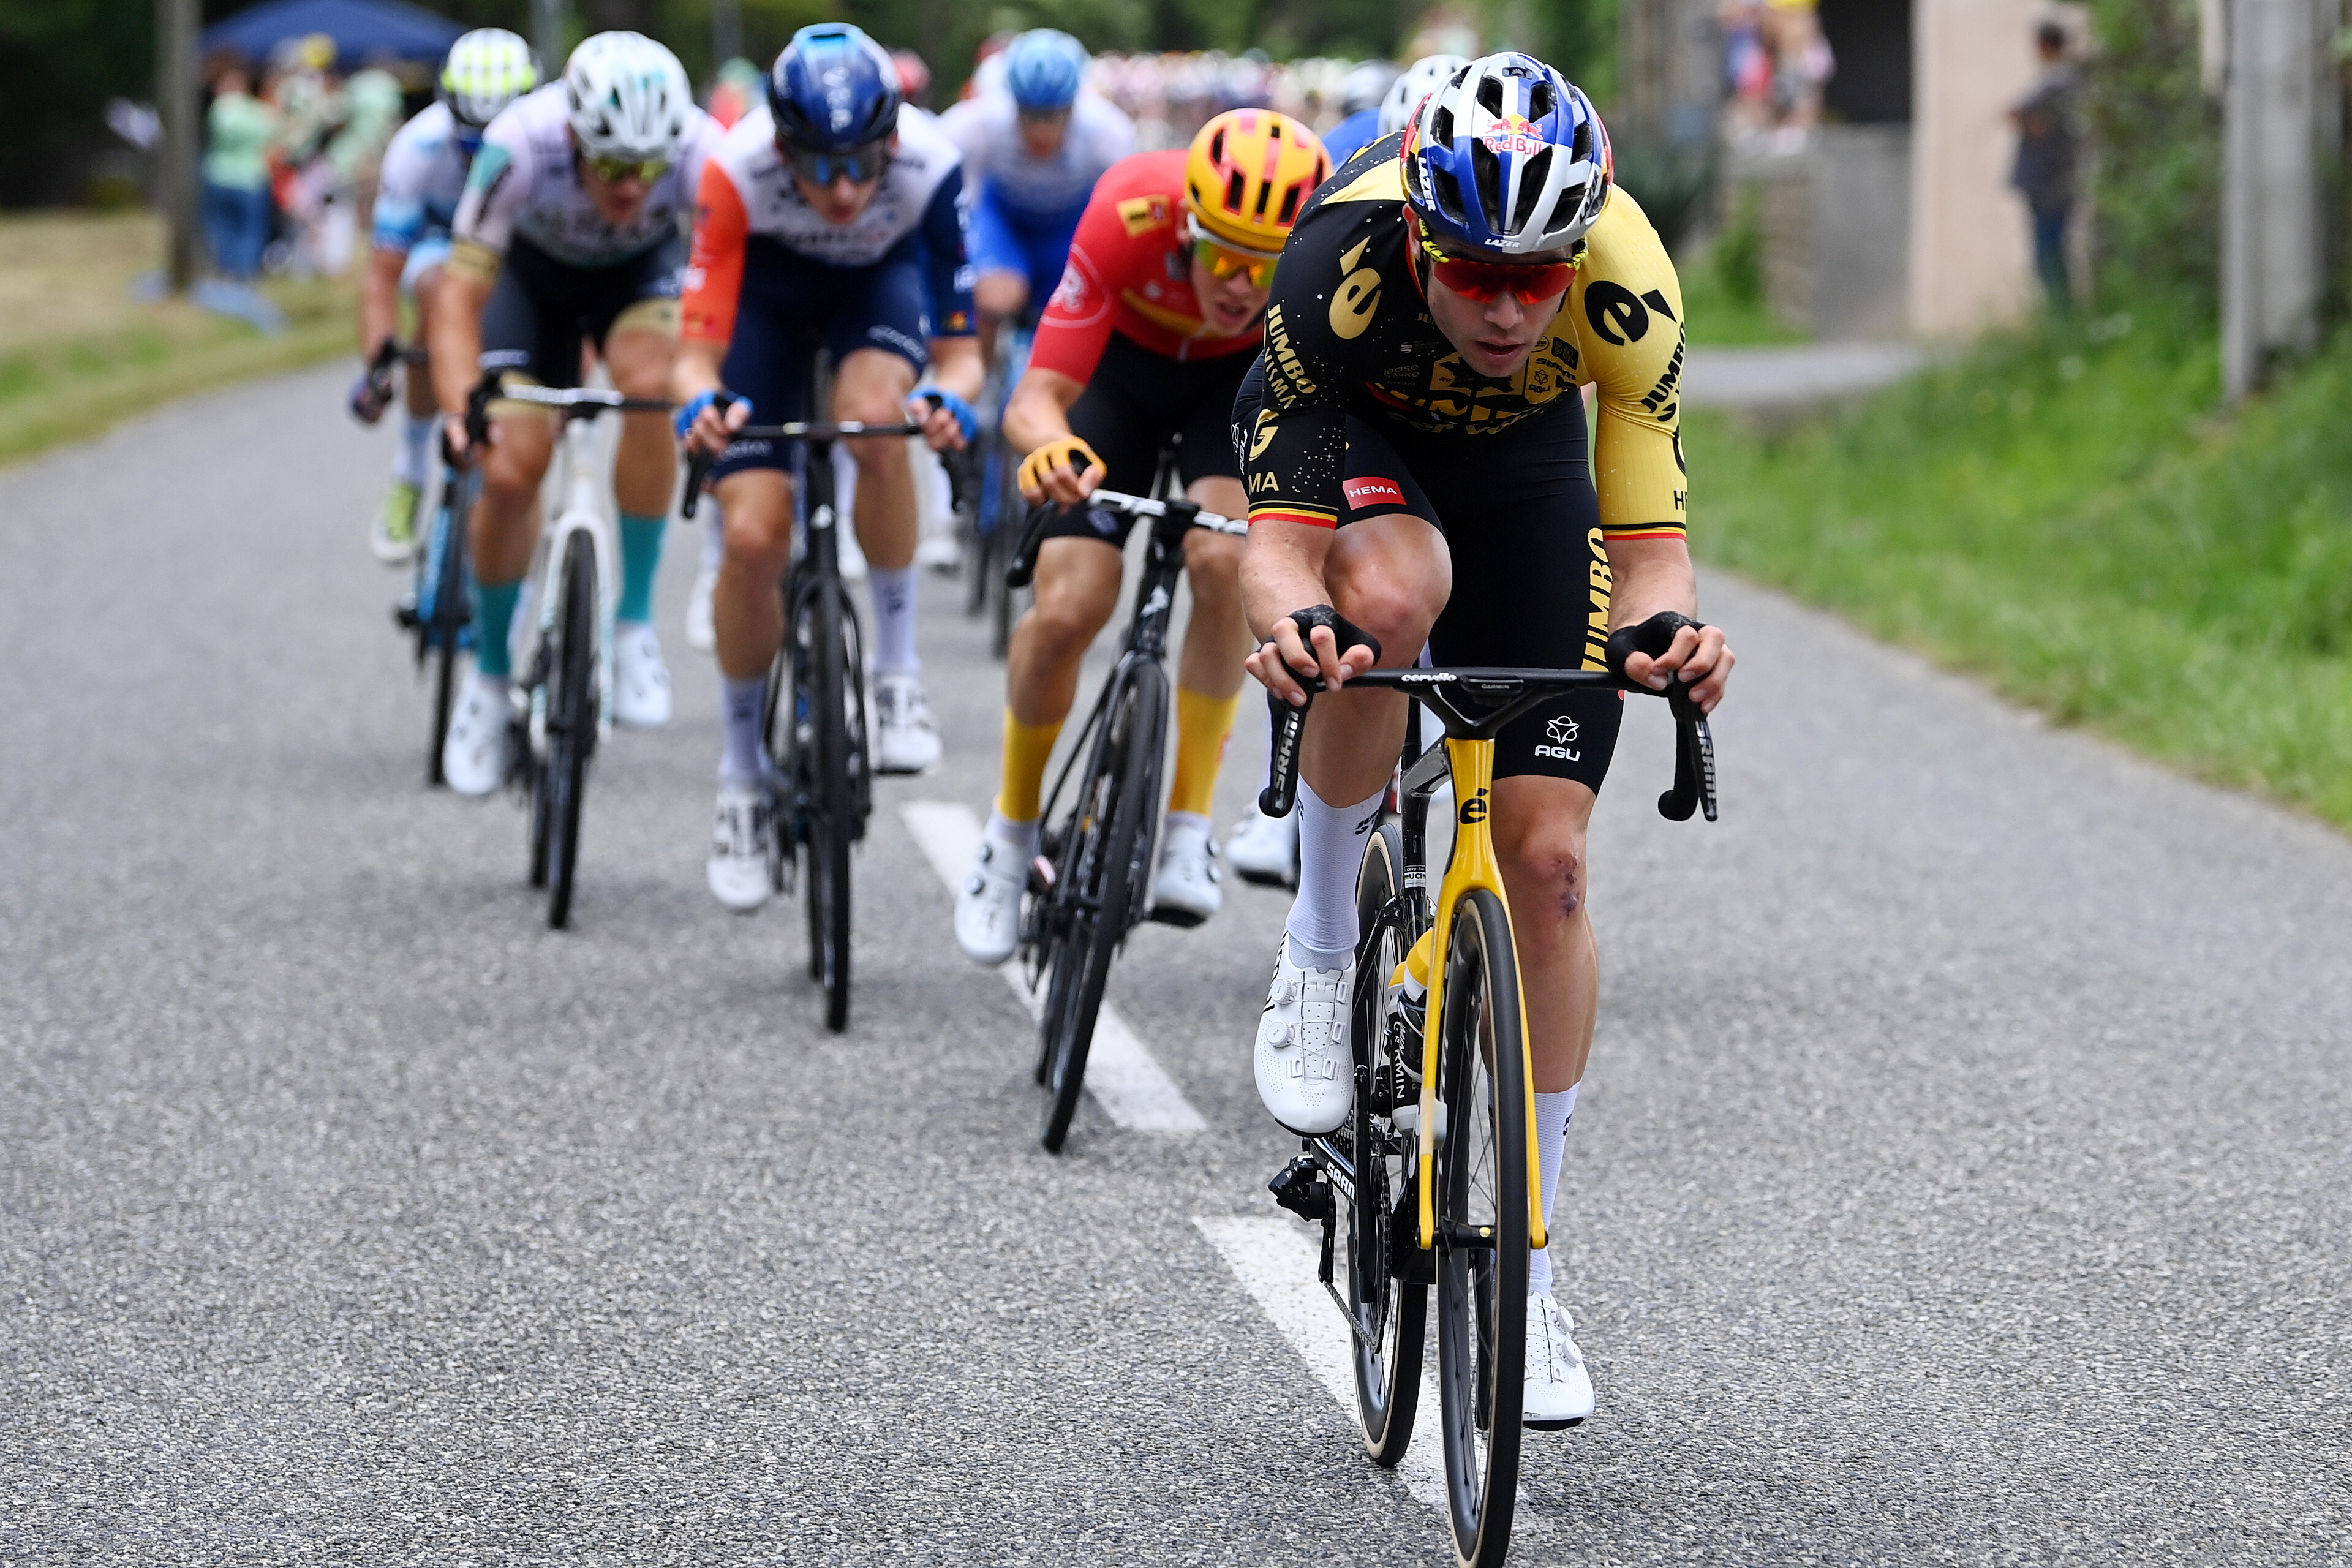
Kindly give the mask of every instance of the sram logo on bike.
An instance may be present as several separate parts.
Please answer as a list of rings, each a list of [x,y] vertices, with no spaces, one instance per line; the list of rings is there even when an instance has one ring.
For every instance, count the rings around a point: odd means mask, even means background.
[[[1397,481],[1383,478],[1342,480],[1342,489],[1352,507],[1360,510],[1383,503],[1402,507],[1405,504],[1404,493]]]

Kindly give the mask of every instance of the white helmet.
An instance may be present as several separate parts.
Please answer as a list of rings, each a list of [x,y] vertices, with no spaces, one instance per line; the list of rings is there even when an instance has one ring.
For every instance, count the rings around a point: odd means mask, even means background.
[[[440,97],[459,124],[476,130],[485,127],[505,106],[539,85],[540,64],[526,41],[512,32],[494,27],[471,30],[459,37],[447,52],[438,81]]]
[[[674,162],[681,145],[693,95],[683,67],[667,47],[633,31],[611,31],[590,37],[574,50],[566,67],[564,79],[570,123],[583,153],[590,156]]]
[[[1383,138],[1403,130],[1422,99],[1471,62],[1465,58],[1451,54],[1437,54],[1418,58],[1394,79],[1380,107],[1377,135]]]
[[[1378,107],[1400,74],[1400,68],[1392,60],[1370,59],[1360,63],[1346,73],[1341,89],[1339,109],[1343,117]]]

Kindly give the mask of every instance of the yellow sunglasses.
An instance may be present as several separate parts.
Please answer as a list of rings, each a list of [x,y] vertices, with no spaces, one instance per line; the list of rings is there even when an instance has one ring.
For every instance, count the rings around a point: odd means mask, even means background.
[[[588,167],[600,180],[612,184],[633,177],[651,184],[670,168],[669,161],[656,159],[634,160],[607,157],[596,157],[588,160]]]
[[[1252,287],[1264,289],[1271,285],[1279,258],[1233,247],[1208,235],[1189,214],[1186,226],[1195,258],[1220,282],[1246,273]]]

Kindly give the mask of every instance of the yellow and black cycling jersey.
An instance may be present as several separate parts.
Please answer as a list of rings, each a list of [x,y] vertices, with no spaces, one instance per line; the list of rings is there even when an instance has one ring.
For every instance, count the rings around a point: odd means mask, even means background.
[[[1254,521],[1275,519],[1336,527],[1348,510],[1344,496],[1349,415],[1379,427],[1473,441],[1500,437],[1591,383],[1598,390],[1591,468],[1603,530],[1610,538],[1683,534],[1686,517],[1686,482],[1678,431],[1684,350],[1681,296],[1673,265],[1644,213],[1620,187],[1590,233],[1572,284],[1540,344],[1511,378],[1477,376],[1433,323],[1409,250],[1398,134],[1362,151],[1323,187],[1294,228],[1277,270],[1266,319],[1264,400],[1239,430]]]

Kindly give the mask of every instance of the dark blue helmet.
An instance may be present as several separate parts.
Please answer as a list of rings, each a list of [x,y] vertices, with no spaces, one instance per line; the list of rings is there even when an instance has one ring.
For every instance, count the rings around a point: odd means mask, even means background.
[[[778,58],[768,78],[768,97],[778,139],[791,148],[816,152],[841,152],[869,145],[895,132],[903,96],[898,73],[889,55],[858,26],[832,22],[801,28]]]

